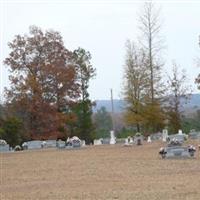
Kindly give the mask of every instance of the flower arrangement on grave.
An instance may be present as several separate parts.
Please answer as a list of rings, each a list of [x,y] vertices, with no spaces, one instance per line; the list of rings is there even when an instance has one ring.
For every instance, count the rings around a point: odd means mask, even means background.
[[[134,135],[137,137],[139,137],[143,135],[139,132],[138,132]]]
[[[0,145],[6,145],[8,143],[4,140],[0,139]]]
[[[188,146],[188,150],[191,156],[194,156],[195,151],[196,153],[196,149],[193,145],[189,145],[191,146]]]

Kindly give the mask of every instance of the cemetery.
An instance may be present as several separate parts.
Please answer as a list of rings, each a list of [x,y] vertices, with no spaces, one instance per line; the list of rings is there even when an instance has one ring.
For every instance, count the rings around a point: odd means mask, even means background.
[[[96,141],[96,145],[90,145],[82,151],[80,146],[84,146],[84,142],[79,140],[78,137],[68,138],[67,142],[63,141],[47,141],[41,145],[41,141],[37,141],[27,142],[22,145],[23,151],[18,151],[11,153],[1,153],[2,165],[2,173],[7,175],[2,180],[4,183],[0,189],[3,199],[93,199],[153,199],[161,199],[165,200],[172,199],[198,199],[200,192],[198,187],[200,180],[200,173],[199,169],[200,163],[199,150],[194,148],[199,145],[199,141],[189,139],[183,143],[175,139],[170,142],[163,142],[162,139],[158,140],[150,140],[150,136],[145,141],[139,133],[134,138],[130,137],[124,139],[123,142],[118,142],[112,131],[105,144],[102,138]],[[79,148],[81,151],[61,151],[58,149]],[[164,152],[161,157],[157,154],[159,149]],[[178,157],[193,158],[195,159],[177,159]],[[127,145],[132,148],[123,148]],[[161,159],[163,158],[176,158],[174,159]],[[34,147],[38,151],[32,151]],[[7,145],[3,140],[2,144]],[[50,148],[46,147],[50,144]],[[188,184],[192,181],[192,184]]]
[[[200,200],[200,73],[198,68],[200,64],[197,47],[200,43],[199,26],[199,8],[196,2],[184,2],[184,5],[165,1],[108,1],[62,1],[48,0],[28,3],[24,1],[17,3],[12,0],[0,0],[1,16],[1,27],[0,34],[1,52],[0,61],[1,65],[0,110],[0,200],[74,200],[78,199],[89,200],[191,200]]]

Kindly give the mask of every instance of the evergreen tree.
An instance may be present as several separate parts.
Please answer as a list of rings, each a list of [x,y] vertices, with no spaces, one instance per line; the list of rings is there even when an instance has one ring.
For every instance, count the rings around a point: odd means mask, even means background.
[[[112,124],[112,120],[111,116],[107,111],[105,107],[102,107],[96,111],[98,112],[94,114],[94,122],[96,126],[96,136],[97,138],[101,138],[110,137],[110,130],[111,130],[113,126]]]
[[[79,136],[80,138],[85,140],[87,144],[91,143],[93,141],[94,137],[94,127],[92,121],[92,107],[94,104],[89,98],[89,94],[88,90],[89,86],[89,82],[95,75],[95,71],[97,71],[93,67],[90,62],[91,58],[91,53],[81,48],[79,48],[73,52],[74,56],[74,61],[76,65],[76,69],[77,73],[78,83],[80,87],[80,98],[78,102],[73,106],[72,110],[76,113],[77,117],[76,126],[76,132]]]

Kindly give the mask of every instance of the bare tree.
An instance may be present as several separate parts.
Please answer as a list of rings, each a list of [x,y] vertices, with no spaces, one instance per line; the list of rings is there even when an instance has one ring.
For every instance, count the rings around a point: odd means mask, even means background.
[[[160,10],[156,8],[155,4],[151,2],[146,2],[141,13],[141,15],[139,15],[139,28],[141,32],[140,39],[140,41],[147,53],[148,57],[148,61],[147,66],[149,70],[150,82],[150,93],[149,93],[151,102],[152,104],[157,96],[158,98],[161,92],[161,82],[160,84],[161,76],[161,70],[162,66],[160,58],[160,53],[163,47],[163,38],[162,38],[160,33],[161,29],[160,14]]]

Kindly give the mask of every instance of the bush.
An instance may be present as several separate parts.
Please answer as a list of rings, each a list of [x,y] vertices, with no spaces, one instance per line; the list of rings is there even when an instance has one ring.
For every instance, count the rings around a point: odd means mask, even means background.
[[[6,141],[10,146],[14,147],[19,144],[20,144],[21,140],[22,141],[21,137],[22,123],[20,119],[19,121],[19,119],[15,117],[11,117],[4,121],[3,125],[3,129],[0,132],[1,136],[2,134],[2,139],[6,140]]]

